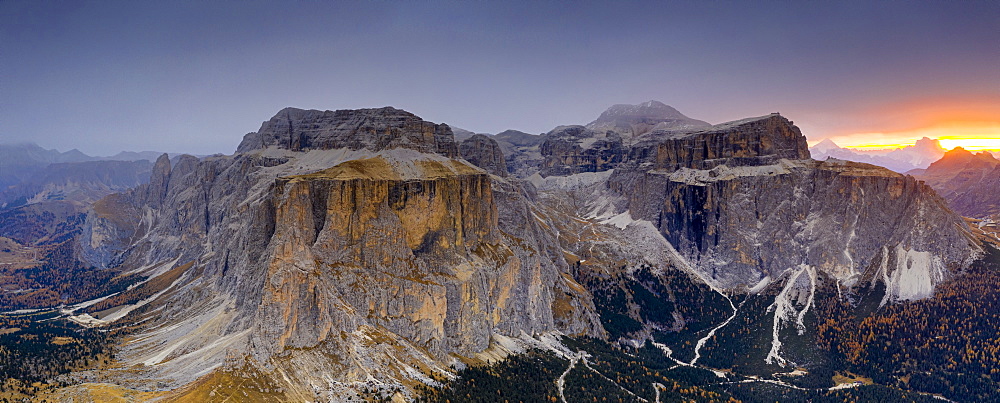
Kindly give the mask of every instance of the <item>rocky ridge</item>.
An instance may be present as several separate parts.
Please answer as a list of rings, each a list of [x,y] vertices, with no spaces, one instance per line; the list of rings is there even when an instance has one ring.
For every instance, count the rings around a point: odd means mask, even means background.
[[[508,175],[508,170],[503,151],[497,141],[488,136],[480,134],[476,134],[462,141],[459,146],[459,150],[462,158],[494,175],[503,176]]]
[[[608,325],[595,308],[596,284],[632,279],[648,267],[655,278],[683,278],[666,290],[691,282],[737,308],[731,297],[775,290],[773,349],[763,360],[786,364],[779,331],[809,310],[817,287],[826,285],[849,295],[876,284],[887,290],[882,302],[922,298],[979,252],[964,224],[930,188],[909,177],[867,164],[810,160],[804,136],[792,122],[776,114],[708,127],[603,129],[562,126],[542,137],[506,132],[493,139],[472,137],[457,147],[449,128],[391,108],[319,112],[288,108],[246,136],[234,156],[159,158],[148,185],[101,200],[89,215],[81,249],[91,262],[155,276],[190,263],[178,280],[156,295],[129,307],[116,319],[146,324],[121,355],[144,370],[128,376],[148,386],[168,379],[172,388],[219,371],[250,368],[275,382],[290,400],[334,400],[358,397],[360,389],[371,387],[409,399],[415,386],[452,374],[448,367],[503,356],[515,339],[528,340],[559,333],[605,337]],[[674,299],[675,309],[631,337],[642,342],[654,331],[676,330],[699,318],[678,307],[686,302]],[[618,108],[601,123],[629,115],[630,108]],[[512,176],[499,175],[502,162],[511,162]],[[515,150],[504,158],[505,142]]]
[[[365,149],[375,151],[394,148],[406,148],[428,153],[438,153],[452,158],[459,155],[451,128],[444,124],[435,124],[424,121],[411,113],[390,107],[375,109],[325,111],[285,108],[268,121],[263,123],[258,131],[246,135],[237,149],[237,153],[245,153],[253,150],[272,146],[293,151],[319,150],[345,148],[353,150]]]
[[[612,106],[604,112],[594,121],[586,125],[588,129],[596,131],[613,131],[627,139],[634,139],[648,132],[657,131],[694,130],[710,127],[709,123],[699,120],[689,118],[674,108],[658,101],[648,101],[637,105],[619,104]]]
[[[947,152],[940,160],[931,164],[927,169],[914,170],[907,173],[927,183],[948,201],[952,209],[965,216],[976,218],[995,216],[1000,217],[1000,187],[1000,162],[989,152],[973,153],[960,147]]]
[[[146,332],[122,352],[132,362],[147,365],[146,380],[170,378],[182,385],[214,370],[250,366],[282,380],[291,397],[336,400],[358,395],[353,383],[374,381],[383,390],[409,397],[414,384],[433,383],[431,376],[449,376],[448,366],[464,366],[456,357],[488,359],[495,337],[517,338],[556,332],[601,336],[602,330],[586,291],[573,281],[554,234],[531,218],[530,192],[520,182],[503,180],[457,158],[449,129],[389,110],[325,113],[284,110],[262,126],[261,135],[249,134],[235,155],[200,160],[185,155],[174,164],[164,157],[156,162],[150,183],[99,204],[88,218],[88,234],[81,246],[96,264],[115,264],[153,276],[190,261],[195,264],[157,299],[144,302],[157,307],[156,316],[127,316],[120,320],[149,320]],[[300,141],[282,142],[274,127],[290,128]],[[378,128],[373,142],[371,130],[349,128],[345,121]],[[387,113],[385,121],[371,116]],[[313,390],[317,381],[328,386]],[[337,381],[330,385],[321,374]],[[327,150],[323,144],[342,146]]]

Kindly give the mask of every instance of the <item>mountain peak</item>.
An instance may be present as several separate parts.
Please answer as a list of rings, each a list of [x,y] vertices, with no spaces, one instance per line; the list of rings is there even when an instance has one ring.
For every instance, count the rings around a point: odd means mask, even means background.
[[[826,153],[832,150],[841,149],[838,145],[830,139],[826,138],[810,148],[810,150],[822,153]]]
[[[810,148],[809,146],[809,151],[810,151],[822,154],[826,154],[832,151],[841,149],[838,145],[828,138],[826,138]]]
[[[935,150],[945,150],[941,145],[939,140],[926,137],[923,137],[915,142],[913,147],[920,149]]]
[[[684,115],[676,109],[659,101],[651,100],[637,105],[623,104],[616,104],[610,107],[602,113],[598,119],[591,123],[610,122],[623,118],[642,119],[656,119],[660,120],[673,119],[682,119],[686,120],[691,118]]]
[[[637,105],[623,104],[617,104],[610,107],[606,110],[594,121],[585,126],[591,130],[606,129],[614,129],[630,131],[632,136],[637,136],[655,129],[661,130],[696,129],[712,126],[709,123],[687,117],[676,109],[659,101],[651,100]]]
[[[982,152],[975,154],[961,147],[956,147],[944,153],[943,157],[930,165],[927,172],[940,172],[951,171],[969,168],[984,167],[992,168],[993,166],[1000,165],[1000,161],[994,158],[993,155],[987,152]]]
[[[281,110],[269,120],[263,123],[257,132],[247,134],[237,149],[238,154],[268,147],[274,147],[297,151],[345,148],[356,150],[365,149],[375,151],[394,148],[406,148],[428,153],[436,153],[455,158],[459,154],[452,129],[448,125],[429,122],[407,111],[387,106],[380,108],[329,111],[309,110],[289,107]]]

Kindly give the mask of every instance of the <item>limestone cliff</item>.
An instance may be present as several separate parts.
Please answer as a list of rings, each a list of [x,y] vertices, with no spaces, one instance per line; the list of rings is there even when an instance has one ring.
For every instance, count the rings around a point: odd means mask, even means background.
[[[464,159],[494,175],[502,176],[506,176],[508,172],[504,154],[496,140],[484,135],[476,134],[462,141],[459,147],[460,153]]]
[[[554,332],[599,336],[603,333],[588,293],[567,274],[570,270],[551,229],[533,221],[529,186],[493,175],[454,157],[454,143],[446,126],[420,123],[416,127],[438,130],[414,138],[410,119],[369,122],[379,132],[334,130],[296,131],[306,119],[286,109],[260,131],[271,134],[282,118],[292,117],[292,133],[303,133],[297,145],[270,143],[262,149],[241,145],[242,154],[202,159],[182,155],[173,165],[165,157],[157,161],[149,184],[102,202],[88,217],[88,239],[81,246],[93,260],[154,276],[190,261],[192,265],[161,295],[126,310],[120,322],[141,322],[145,326],[137,341],[126,346],[121,356],[145,369],[141,378],[181,386],[213,371],[251,366],[279,381],[292,400],[338,400],[357,396],[356,382],[376,382],[381,390],[409,397],[414,384],[433,383],[433,376],[450,376],[449,366],[480,358],[497,337],[528,337]],[[391,133],[388,143],[382,144],[378,133]],[[335,120],[341,113],[315,113]]]
[[[396,148],[406,148],[429,153],[438,153],[450,157],[459,156],[452,130],[446,125],[427,122],[408,112],[390,107],[374,109],[323,111],[286,108],[264,123],[257,132],[247,134],[237,149],[237,154],[267,147],[276,147],[296,151],[346,148],[354,150],[365,149],[373,151]]]
[[[515,176],[520,177],[528,177],[538,171],[543,158],[539,150],[539,146],[544,140],[543,136],[530,134],[515,130],[506,130],[495,135],[493,138],[498,143],[505,158],[505,162],[509,172]]]
[[[973,153],[962,148],[958,147],[946,153],[940,160],[933,163],[926,169],[913,170],[907,173],[925,182],[945,198],[956,212],[969,217],[980,218],[995,216],[1000,217],[1000,173],[1000,162],[988,152]]]
[[[745,119],[714,126],[706,129],[692,132],[654,132],[646,139],[632,147],[629,154],[629,160],[641,164],[651,164],[654,169],[674,170],[679,168],[710,169],[722,164],[730,166],[763,165],[773,164],[782,159],[798,160],[810,158],[806,140],[800,130],[789,121],[777,114]]]
[[[460,155],[449,128],[391,108],[329,112],[285,109],[245,139],[234,156],[161,158],[155,163],[150,183],[98,203],[87,217],[86,236],[80,247],[94,263],[153,276],[173,272],[177,279],[148,299],[122,308],[111,320],[140,325],[142,330],[120,353],[126,362],[128,380],[172,389],[213,373],[248,369],[265,376],[291,400],[345,400],[367,387],[409,398],[414,387],[452,373],[449,367],[492,359],[508,340],[556,333],[607,336],[593,300],[599,290],[610,314],[637,319],[642,299],[609,309],[615,291],[647,286],[667,300],[641,330],[615,329],[639,340],[655,331],[670,331],[701,320],[684,296],[699,295],[736,308],[730,295],[759,292],[769,286],[794,288],[798,298],[775,299],[775,357],[780,358],[779,324],[811,306],[810,288],[823,281],[847,292],[873,284],[885,285],[884,301],[921,298],[978,252],[963,224],[933,191],[914,179],[866,164],[810,160],[804,136],[790,121],[776,114],[708,127],[652,130],[628,139],[617,130],[564,125],[543,137],[510,135],[499,140],[520,142],[517,173],[529,173],[529,181],[496,174],[505,159],[496,144],[470,138]]]
[[[947,277],[948,268],[961,268],[978,252],[963,223],[929,187],[909,177],[876,166],[833,160],[818,162],[809,159],[804,137],[792,123],[776,114],[717,126],[711,129],[688,134],[654,136],[633,147],[628,163],[620,165],[609,179],[608,187],[628,200],[626,208],[634,218],[652,221],[674,248],[709,279],[726,288],[749,287],[779,279],[786,272],[810,267],[847,286],[860,285],[862,280],[885,281],[892,299],[911,299],[929,296],[935,285]],[[892,277],[893,271],[914,276],[906,281],[914,287],[901,289]],[[918,257],[907,263],[901,258],[891,258],[896,266],[879,267],[897,252]]]
[[[589,130],[600,131],[613,131],[627,139],[632,139],[653,131],[669,131],[692,130],[710,127],[709,123],[699,120],[689,118],[674,108],[658,101],[649,101],[636,105],[620,104],[612,106],[605,111],[595,120],[586,126]]]

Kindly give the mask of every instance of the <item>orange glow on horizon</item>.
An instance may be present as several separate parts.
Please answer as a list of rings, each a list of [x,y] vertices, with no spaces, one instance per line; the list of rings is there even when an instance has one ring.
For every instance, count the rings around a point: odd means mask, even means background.
[[[938,139],[944,149],[950,150],[956,147],[962,147],[970,151],[1000,151],[1000,122],[948,122],[916,129],[884,132],[852,133],[827,137],[841,147],[868,151],[887,150],[911,146],[918,140],[924,137]],[[819,141],[815,141],[810,144],[815,145]]]

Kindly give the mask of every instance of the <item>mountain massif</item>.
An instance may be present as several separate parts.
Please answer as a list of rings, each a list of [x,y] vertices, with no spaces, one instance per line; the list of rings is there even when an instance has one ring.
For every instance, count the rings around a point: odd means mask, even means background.
[[[953,209],[964,216],[978,218],[1000,218],[1000,161],[988,152],[973,153],[959,147],[945,153],[943,157],[925,169],[911,171],[907,173],[926,182],[948,201]]]
[[[866,151],[842,148],[829,139],[825,139],[810,148],[813,158],[820,160],[824,160],[830,157],[843,160],[867,163],[884,167],[899,173],[905,173],[911,170],[927,168],[931,163],[938,160],[944,155],[945,151],[938,140],[923,137],[910,146],[887,150],[878,150]]]
[[[151,166],[149,182],[98,200],[89,207],[64,255],[75,264],[132,279],[130,285],[89,301],[67,300],[59,315],[82,325],[128,334],[114,344],[117,365],[72,371],[49,397],[70,398],[102,388],[170,400],[209,400],[242,394],[244,400],[334,401],[443,399],[476,369],[506,359],[553,376],[537,397],[568,401],[581,367],[600,375],[624,370],[615,363],[629,353],[640,357],[646,375],[606,377],[610,389],[642,401],[693,397],[687,392],[754,400],[736,385],[756,383],[796,393],[852,393],[833,379],[868,363],[851,359],[866,346],[830,333],[834,326],[855,326],[874,312],[932,299],[992,252],[931,187],[913,177],[864,163],[812,159],[802,132],[787,118],[774,114],[715,125],[689,118],[663,103],[652,101],[637,105],[614,105],[589,125],[561,126],[541,136],[511,130],[492,136],[467,134],[459,143],[451,128],[395,108],[325,111],[285,108],[243,139],[233,156],[160,158]],[[867,393],[904,393],[885,375]],[[786,378],[810,374],[797,383]]]

